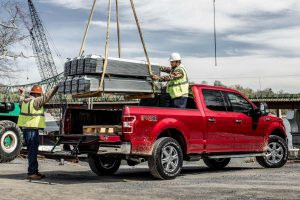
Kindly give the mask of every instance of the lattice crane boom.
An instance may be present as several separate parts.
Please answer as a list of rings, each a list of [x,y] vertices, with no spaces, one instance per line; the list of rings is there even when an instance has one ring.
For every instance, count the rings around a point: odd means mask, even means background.
[[[32,41],[33,49],[37,62],[39,72],[42,80],[48,79],[57,75],[57,71],[52,54],[50,49],[42,22],[39,16],[37,11],[34,6],[32,0],[28,0],[28,3],[31,20],[32,24],[32,28],[29,30],[31,37]]]

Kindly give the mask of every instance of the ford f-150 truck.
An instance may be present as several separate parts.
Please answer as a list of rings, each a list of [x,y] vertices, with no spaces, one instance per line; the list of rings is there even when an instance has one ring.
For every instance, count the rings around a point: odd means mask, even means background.
[[[202,85],[192,85],[190,90],[193,95],[189,98],[186,109],[161,107],[157,104],[153,106],[136,105],[132,106],[126,105],[122,108],[100,109],[66,109],[64,119],[64,133],[57,138],[57,144],[64,144],[64,149],[76,154],[88,154],[88,160],[91,170],[98,175],[111,175],[117,171],[122,160],[127,160],[128,165],[134,165],[147,161],[152,175],[159,179],[173,179],[181,172],[183,161],[196,161],[202,159],[209,168],[218,169],[226,167],[229,163],[231,158],[244,157],[255,157],[260,165],[267,168],[273,168],[282,167],[287,161],[288,157],[287,138],[282,120],[269,114],[258,108],[244,96],[237,91],[227,88]]]

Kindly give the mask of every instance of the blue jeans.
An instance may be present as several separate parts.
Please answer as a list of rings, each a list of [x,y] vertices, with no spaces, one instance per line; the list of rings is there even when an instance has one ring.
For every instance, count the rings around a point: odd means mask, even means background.
[[[36,129],[23,129],[23,133],[25,141],[27,147],[28,157],[28,175],[32,175],[38,173],[38,163],[37,158],[39,143],[39,131]]]
[[[171,99],[171,103],[170,107],[181,108],[186,108],[188,97],[177,97],[179,98]]]

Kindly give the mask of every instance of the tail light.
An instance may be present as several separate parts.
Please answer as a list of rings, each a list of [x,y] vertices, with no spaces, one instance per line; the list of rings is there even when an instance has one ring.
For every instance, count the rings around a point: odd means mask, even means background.
[[[131,115],[129,116],[123,116],[122,132],[125,133],[133,133],[134,123],[136,120],[136,116],[131,116]]]

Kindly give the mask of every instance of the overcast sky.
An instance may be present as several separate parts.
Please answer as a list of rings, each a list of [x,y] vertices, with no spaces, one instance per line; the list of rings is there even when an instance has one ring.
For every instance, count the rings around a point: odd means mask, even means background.
[[[137,11],[144,34],[146,43],[152,62],[168,65],[168,57],[171,52],[178,52],[182,54],[183,62],[188,70],[191,81],[198,82],[206,81],[211,84],[217,79],[228,85],[240,84],[246,87],[257,89],[270,87],[276,91],[282,90],[300,94],[300,0],[216,0],[217,45],[218,67],[214,67],[213,18],[213,0],[135,0]],[[58,71],[62,72],[62,65],[66,58],[76,57],[78,54],[85,27],[92,4],[92,0],[34,0],[35,5],[55,45],[61,54],[62,60],[57,59],[56,53],[53,53],[57,63]],[[119,0],[120,4],[122,48],[123,58],[145,59],[130,7],[129,0]],[[99,0],[85,50],[86,54],[98,54],[103,55],[104,49],[107,6],[107,1]],[[33,59],[18,60],[18,66],[24,70],[17,80],[11,80],[12,83],[26,83],[39,80],[37,68]],[[117,46],[115,12],[113,8],[112,29],[110,56],[117,56]],[[27,49],[25,53],[32,55],[31,49]],[[25,79],[28,73],[29,80]]]

